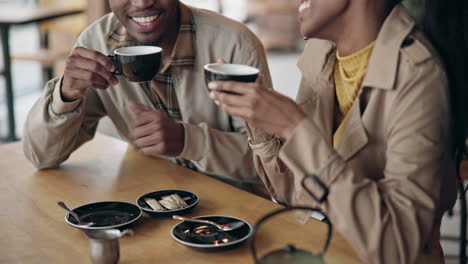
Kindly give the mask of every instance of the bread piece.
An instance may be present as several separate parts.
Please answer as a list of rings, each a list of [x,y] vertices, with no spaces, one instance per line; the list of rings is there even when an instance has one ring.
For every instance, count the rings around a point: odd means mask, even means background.
[[[153,210],[158,211],[165,211],[165,209],[156,199],[148,198],[143,199],[145,200],[145,201]]]
[[[179,206],[177,202],[173,197],[169,195],[169,196],[162,197],[162,200],[159,201],[160,204],[166,208],[170,210],[174,210],[179,209]]]
[[[180,209],[188,207],[188,205],[185,201],[185,200],[181,198],[178,194],[171,194],[172,198],[176,201]]]

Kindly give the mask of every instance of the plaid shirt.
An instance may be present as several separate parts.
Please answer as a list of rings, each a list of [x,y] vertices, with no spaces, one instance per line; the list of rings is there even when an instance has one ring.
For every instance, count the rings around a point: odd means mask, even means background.
[[[178,35],[172,52],[170,61],[162,66],[161,71],[155,76],[151,82],[142,84],[147,88],[151,90],[152,101],[156,108],[163,110],[169,114],[175,120],[182,120],[182,117],[174,87],[174,82],[171,73],[171,67],[193,67],[195,58],[194,50],[196,27],[194,23],[192,14],[189,8],[183,4],[179,2],[179,22]],[[108,35],[108,44],[112,46],[121,47],[139,45],[135,42],[127,34],[125,27],[119,23],[113,31]]]

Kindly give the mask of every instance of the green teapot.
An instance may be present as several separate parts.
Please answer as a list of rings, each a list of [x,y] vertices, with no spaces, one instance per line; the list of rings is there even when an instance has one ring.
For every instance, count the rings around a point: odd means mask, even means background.
[[[255,224],[250,241],[250,246],[253,257],[256,264],[325,264],[324,255],[328,248],[332,234],[332,225],[328,218],[320,209],[310,207],[298,206],[293,207],[283,208],[272,212],[264,216]],[[259,229],[260,225],[270,218],[279,214],[293,210],[308,210],[321,213],[325,216],[324,221],[328,226],[327,238],[323,249],[321,253],[317,254],[301,249],[296,248],[292,245],[288,245],[284,248],[269,253],[259,259],[255,247],[255,235]],[[306,192],[315,200],[320,203],[324,202],[327,198],[328,194],[328,188],[313,174],[306,174],[301,183]],[[305,184],[306,179],[310,179],[322,188],[323,193],[320,198],[313,194]]]

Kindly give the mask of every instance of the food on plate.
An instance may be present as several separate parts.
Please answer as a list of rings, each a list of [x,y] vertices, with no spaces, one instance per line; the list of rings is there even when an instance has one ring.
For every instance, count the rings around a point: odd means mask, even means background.
[[[157,200],[150,198],[146,198],[144,199],[145,201],[153,210],[158,211],[164,211],[165,209]]]
[[[188,205],[183,198],[182,198],[177,194],[171,194],[171,197],[176,201],[180,208],[184,208],[188,206]]]
[[[177,203],[172,197],[173,196],[164,196],[163,199],[159,201],[161,205],[162,205],[166,208],[170,210],[174,210],[179,209],[179,205]]]
[[[188,207],[188,204],[184,201],[188,198],[182,198],[177,194],[172,194],[162,197],[159,201],[155,199],[151,198],[146,198],[144,199],[145,201],[153,210],[158,211],[173,210],[182,209]]]

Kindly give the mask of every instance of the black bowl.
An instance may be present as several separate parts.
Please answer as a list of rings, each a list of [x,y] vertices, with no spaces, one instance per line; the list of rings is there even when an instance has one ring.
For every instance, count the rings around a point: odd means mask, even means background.
[[[186,246],[204,249],[226,249],[236,247],[248,239],[252,234],[252,226],[247,222],[238,218],[226,216],[203,216],[195,218],[213,221],[220,224],[226,224],[235,221],[243,221],[245,224],[238,228],[230,231],[222,231],[213,226],[201,223],[187,222],[182,222],[173,227],[171,231],[171,234],[174,240]]]
[[[229,64],[211,63],[213,64],[208,64],[204,66],[205,80],[207,86],[209,82],[218,80],[223,81],[253,82],[255,82],[259,74],[259,70],[256,68],[251,66],[238,64]]]
[[[159,191],[151,192],[143,195],[136,200],[136,204],[145,212],[151,215],[156,216],[164,216],[181,215],[189,213],[199,202],[199,197],[194,193],[182,190],[161,190]],[[150,207],[147,204],[144,200],[146,198],[152,198],[158,200],[162,199],[162,197],[172,194],[178,194],[182,198],[190,198],[185,201],[189,206],[181,209],[173,210],[158,211],[154,210]]]
[[[93,222],[93,226],[83,226],[79,225],[76,219],[69,212],[65,217],[65,221],[70,225],[77,228],[90,231],[95,230],[109,229],[113,228],[124,229],[128,227],[140,218],[142,214],[142,210],[137,206],[131,203],[115,201],[106,201],[104,202],[99,202],[87,204],[73,209],[73,210],[80,218],[84,222]]]

